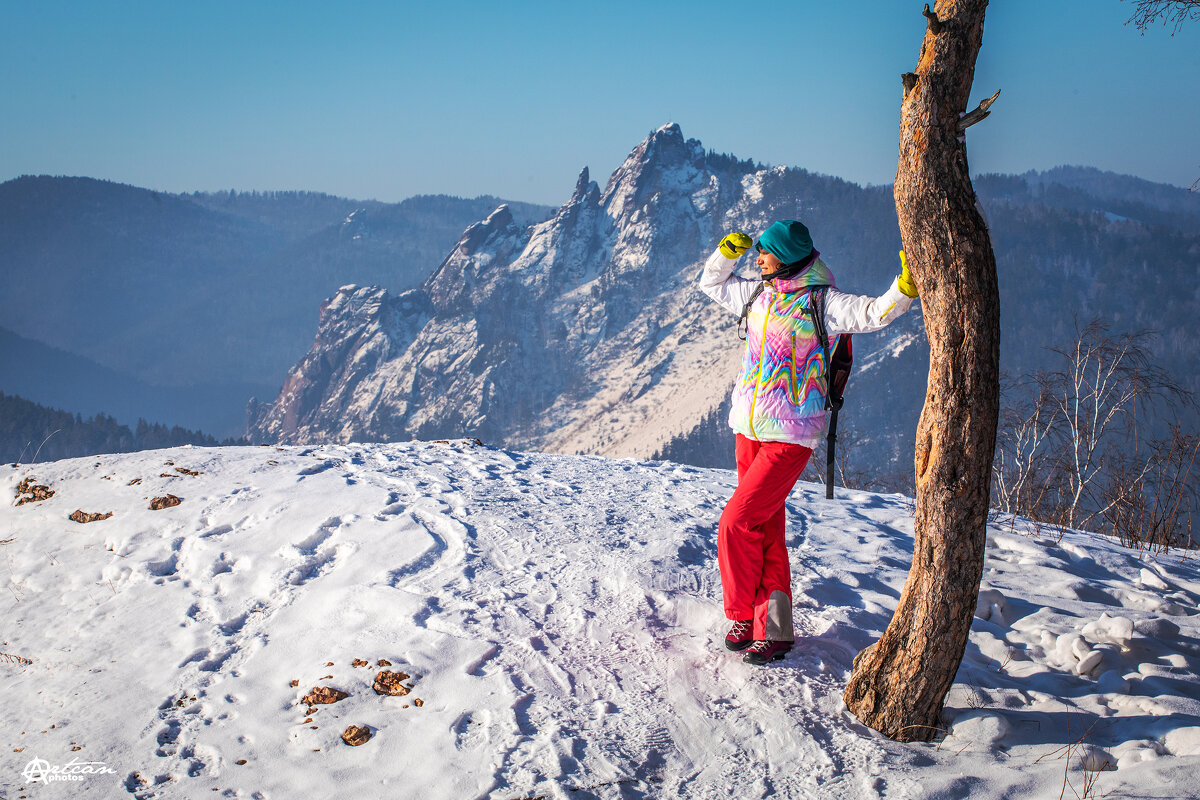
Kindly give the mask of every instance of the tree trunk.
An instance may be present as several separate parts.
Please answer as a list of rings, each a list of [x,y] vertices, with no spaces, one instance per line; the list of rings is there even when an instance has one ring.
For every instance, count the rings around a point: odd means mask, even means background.
[[[844,698],[849,708],[865,724],[901,741],[930,740],[938,734],[941,710],[965,650],[983,568],[991,466],[995,447],[999,399],[999,305],[995,262],[987,229],[977,207],[966,158],[964,129],[986,115],[990,100],[964,118],[982,37],[986,0],[939,0],[929,18],[916,72],[905,75],[895,200],[907,256],[922,302],[931,358],[926,400],[918,427],[915,452],[916,500],[914,559],[894,616],[879,640],[858,655]]]

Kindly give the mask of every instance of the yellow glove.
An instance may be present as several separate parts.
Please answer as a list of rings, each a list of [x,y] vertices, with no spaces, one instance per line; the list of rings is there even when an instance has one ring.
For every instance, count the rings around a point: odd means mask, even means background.
[[[735,232],[727,235],[721,240],[718,248],[722,255],[730,259],[736,259],[740,257],[752,246],[753,242],[749,236],[740,232]]]
[[[901,292],[908,297],[915,298],[918,296],[918,291],[912,279],[912,276],[907,263],[905,252],[903,250],[899,252],[902,268],[901,272],[898,278],[898,287]]]

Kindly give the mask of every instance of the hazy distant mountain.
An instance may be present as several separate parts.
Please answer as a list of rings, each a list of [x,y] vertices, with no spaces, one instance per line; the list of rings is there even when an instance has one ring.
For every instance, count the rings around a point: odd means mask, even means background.
[[[1040,173],[1031,171],[1019,177],[1025,182],[1030,198],[1035,197],[1045,205],[1073,208],[1077,210],[1096,210],[1098,202],[1108,213],[1135,219],[1148,224],[1167,224],[1193,231],[1200,230],[1200,193],[1169,185],[1155,183],[1139,178],[1086,167],[1061,166]]]
[[[496,208],[497,198],[416,197],[399,204],[368,203],[303,192],[171,195],[103,181],[42,176],[20,178],[0,184],[0,263],[3,267],[0,314],[5,327],[19,335],[88,360],[151,387],[183,389],[218,409],[202,425],[220,436],[241,431],[246,397],[280,385],[288,367],[302,354],[320,303],[334,288],[349,281],[376,283],[400,291],[420,284],[466,226]],[[149,396],[125,379],[97,376],[97,382],[76,382],[70,394],[38,395],[41,401],[78,410],[104,408],[110,412]],[[23,391],[39,382],[37,365],[10,364],[4,390]],[[550,209],[513,203],[526,224],[544,217]],[[183,413],[166,421],[200,427],[201,420]],[[210,428],[213,415],[229,421],[232,427]],[[155,406],[145,406],[136,416],[157,416]]]
[[[289,376],[276,402],[252,409],[251,435],[262,441],[349,441],[473,435],[518,447],[645,457],[661,452],[694,463],[728,465],[730,441],[722,410],[741,354],[732,317],[694,289],[701,263],[725,231],[759,232],[775,218],[803,218],[843,289],[864,293],[882,292],[898,269],[899,235],[890,188],[866,188],[799,169],[763,169],[752,162],[710,153],[669,124],[638,145],[601,191],[584,170],[570,199],[547,222],[525,227],[502,207],[469,228],[421,288],[398,294],[377,287],[345,286],[323,308],[317,340]],[[1074,324],[1100,314],[1121,331],[1148,326],[1165,330],[1158,350],[1195,389],[1200,346],[1189,330],[1198,307],[1196,279],[1200,239],[1193,198],[1180,190],[1076,167],[1050,173],[981,177],[975,182],[990,222],[1001,277],[1004,368],[1017,373],[1048,365],[1046,346],[1066,343]],[[855,337],[857,364],[848,395],[843,446],[877,471],[911,471],[912,433],[924,398],[928,355],[919,307],[883,333]]]
[[[1081,168],[1068,167],[1019,177],[987,175],[975,179],[974,184],[987,213],[997,257],[1002,303],[1002,359],[1009,370],[1040,364],[1044,346],[1068,344],[1076,318],[1082,323],[1099,315],[1117,331],[1158,330],[1161,335],[1155,349],[1176,378],[1194,391],[1200,391],[1200,341],[1190,331],[1200,305],[1200,196],[1178,188]],[[1096,195],[1082,189],[1083,185],[1094,185]],[[1068,187],[1056,181],[1059,176],[1074,184]]]
[[[343,198],[321,193],[299,191],[231,192],[196,192],[180,196],[210,210],[250,220],[299,240],[305,239],[315,232],[335,231],[339,240],[364,236],[381,237],[407,249],[405,257],[414,262],[428,263],[426,256],[432,252],[434,261],[443,256],[446,246],[437,251],[438,243],[463,215],[478,210],[468,224],[506,201],[518,218],[529,224],[545,219],[553,209],[541,205],[502,200],[488,195],[467,199],[441,195],[418,195],[397,203]],[[449,234],[454,239],[461,231],[461,226]]]
[[[230,400],[274,393],[276,387],[267,382],[209,383],[190,386],[160,386],[147,383],[131,375],[104,367],[90,360],[18,335],[0,327],[0,390],[43,404],[69,409],[73,413],[89,416],[104,414],[123,420],[152,419],[199,430],[216,432],[222,437],[239,436],[245,431],[245,405],[236,405]]]

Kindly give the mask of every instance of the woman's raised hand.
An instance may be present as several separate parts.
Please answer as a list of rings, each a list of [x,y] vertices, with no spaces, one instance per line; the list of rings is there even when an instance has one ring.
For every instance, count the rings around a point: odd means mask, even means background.
[[[749,236],[741,232],[734,232],[725,236],[721,241],[718,248],[721,253],[727,258],[732,259],[736,259],[740,257],[751,247],[753,242]]]

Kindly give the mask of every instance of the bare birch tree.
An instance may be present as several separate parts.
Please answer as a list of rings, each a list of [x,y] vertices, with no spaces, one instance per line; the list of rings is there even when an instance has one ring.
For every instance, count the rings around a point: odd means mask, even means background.
[[[1002,385],[1001,392],[1002,401],[995,457],[992,465],[994,506],[1003,512],[1014,515],[1042,516],[1053,485],[1052,475],[1057,471],[1054,445],[1059,427],[1055,405],[1045,375],[1039,374]]]
[[[1051,397],[1064,430],[1064,442],[1069,494],[1066,499],[1064,524],[1074,528],[1092,519],[1089,507],[1102,516],[1107,510],[1100,500],[1097,483],[1106,463],[1107,447],[1135,446],[1114,437],[1114,429],[1121,428],[1136,437],[1136,421],[1140,406],[1166,401],[1167,405],[1185,398],[1185,393],[1167,372],[1153,363],[1146,341],[1153,335],[1145,331],[1109,336],[1107,324],[1094,319],[1078,332],[1074,344],[1068,348],[1051,348],[1066,361],[1064,368],[1050,376]]]

